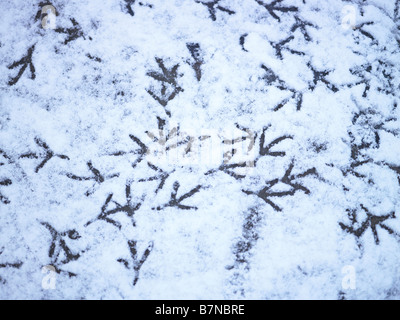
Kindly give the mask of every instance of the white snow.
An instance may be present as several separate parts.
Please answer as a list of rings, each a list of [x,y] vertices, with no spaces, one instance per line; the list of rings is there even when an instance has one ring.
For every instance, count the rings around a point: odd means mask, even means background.
[[[399,0],[281,0],[275,6],[289,12],[267,10],[273,1],[241,0],[220,0],[209,10],[205,3],[212,0],[159,0],[137,1],[115,0],[51,1],[57,12],[55,29],[43,29],[41,11],[46,2],[35,0],[0,0],[0,221],[0,299],[400,299],[400,209],[399,102],[400,83]],[[54,274],[41,273],[43,266],[52,265],[57,269],[55,290],[46,290],[42,282]],[[343,7],[351,5],[356,13],[354,29],[343,29]],[[346,287],[347,274],[341,271],[354,269],[355,289]]]

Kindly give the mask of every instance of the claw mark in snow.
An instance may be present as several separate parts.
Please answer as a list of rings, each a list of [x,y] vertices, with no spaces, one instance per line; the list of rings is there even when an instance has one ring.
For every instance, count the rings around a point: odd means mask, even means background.
[[[134,276],[133,285],[134,287],[137,283],[139,279],[140,271],[143,265],[146,261],[151,253],[154,247],[154,243],[151,241],[140,259],[138,258],[137,249],[137,241],[128,241],[128,244],[130,252],[132,263],[131,263],[126,260],[121,258],[117,260],[118,262],[123,264],[124,265],[126,269],[135,271],[134,272]]]
[[[20,66],[21,66],[21,68],[16,77],[12,78],[8,83],[9,86],[12,86],[16,84],[20,79],[23,74],[27,68],[29,65],[29,67],[31,74],[30,79],[34,80],[36,77],[35,68],[32,61],[32,57],[35,49],[35,45],[34,45],[28,49],[28,54],[18,61],[15,62],[8,66],[8,69],[14,69]]]
[[[36,136],[35,141],[35,142],[39,147],[43,149],[43,152],[38,154],[36,153],[27,153],[20,156],[20,159],[26,158],[29,159],[43,159],[43,161],[36,167],[35,172],[38,173],[47,163],[49,161],[54,157],[56,157],[65,160],[70,160],[69,156],[54,153],[50,148],[44,141],[37,137]]]

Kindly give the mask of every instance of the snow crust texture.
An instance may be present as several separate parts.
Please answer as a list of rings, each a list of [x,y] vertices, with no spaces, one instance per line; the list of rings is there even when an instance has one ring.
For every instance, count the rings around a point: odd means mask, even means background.
[[[0,0],[0,299],[400,299],[400,106],[400,0],[95,0],[41,2],[37,0]]]

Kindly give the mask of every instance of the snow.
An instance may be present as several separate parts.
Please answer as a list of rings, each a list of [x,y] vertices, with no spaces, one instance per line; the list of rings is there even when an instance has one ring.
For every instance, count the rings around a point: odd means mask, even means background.
[[[0,299],[400,299],[400,247],[399,66],[399,0],[336,0],[325,2],[314,0],[218,0],[78,1],[0,0],[0,48]],[[43,29],[41,11],[46,4],[56,8],[55,28]],[[348,270],[354,270],[355,289],[344,286]],[[55,277],[55,288],[47,287],[49,277]],[[343,21],[354,21],[352,28],[344,28]],[[55,273],[42,268],[53,265]]]

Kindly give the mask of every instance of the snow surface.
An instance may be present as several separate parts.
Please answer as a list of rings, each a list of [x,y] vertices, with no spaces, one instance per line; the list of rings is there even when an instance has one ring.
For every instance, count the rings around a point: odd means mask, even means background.
[[[400,78],[400,0],[275,0],[147,0],[82,0],[43,2],[36,0],[0,0],[0,299],[400,299],[400,155],[400,115],[399,100]],[[55,16],[41,9],[50,4],[58,11]],[[48,29],[41,27],[46,18],[55,19]],[[347,286],[349,269],[353,273]]]

